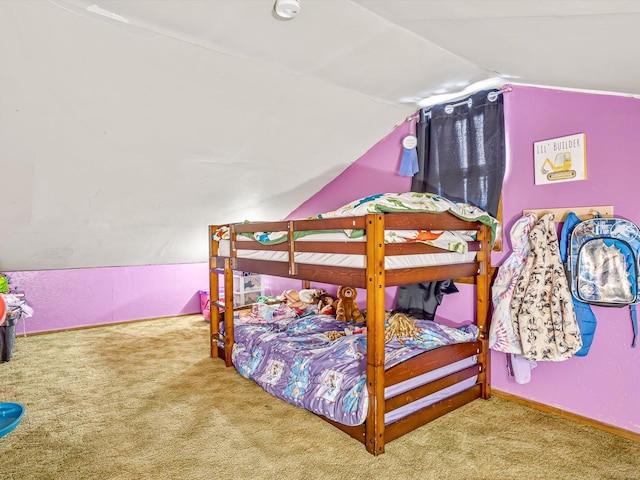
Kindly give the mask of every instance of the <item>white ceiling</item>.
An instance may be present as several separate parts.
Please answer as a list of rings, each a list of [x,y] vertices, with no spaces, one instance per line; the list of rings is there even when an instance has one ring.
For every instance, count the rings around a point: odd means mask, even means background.
[[[640,1],[440,0],[301,0],[301,14],[289,21],[275,18],[272,0],[4,0],[0,2],[0,161],[4,207],[0,209],[0,269],[6,270],[197,262],[207,260],[206,227],[209,223],[282,218],[335,177],[416,109],[418,100],[442,93],[456,92],[484,80],[639,94]]]

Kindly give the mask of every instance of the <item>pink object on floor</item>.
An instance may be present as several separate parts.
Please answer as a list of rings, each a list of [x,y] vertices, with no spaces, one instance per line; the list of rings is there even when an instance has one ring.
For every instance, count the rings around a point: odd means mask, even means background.
[[[4,323],[6,315],[6,304],[1,295],[0,298],[0,325],[1,327]]]
[[[206,320],[210,320],[210,297],[209,292],[205,291],[200,291],[200,302],[201,312]]]

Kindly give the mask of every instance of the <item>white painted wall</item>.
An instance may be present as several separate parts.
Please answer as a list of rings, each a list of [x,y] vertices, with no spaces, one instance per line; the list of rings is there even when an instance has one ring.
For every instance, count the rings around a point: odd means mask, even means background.
[[[0,210],[0,270],[19,270],[198,262],[207,260],[207,224],[284,216],[346,167],[407,114],[411,108],[377,102],[364,95],[315,79],[304,78],[268,64],[215,51],[192,43],[82,15],[46,1],[0,1],[0,166],[3,200]]]

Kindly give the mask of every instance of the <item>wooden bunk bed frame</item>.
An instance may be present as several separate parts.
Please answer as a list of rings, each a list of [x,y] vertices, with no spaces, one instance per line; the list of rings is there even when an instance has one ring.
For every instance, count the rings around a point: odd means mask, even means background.
[[[311,281],[366,289],[367,362],[366,377],[369,404],[365,424],[356,426],[346,426],[319,415],[325,420],[364,444],[368,452],[376,456],[385,452],[385,444],[426,423],[478,398],[488,399],[490,395],[490,357],[488,347],[491,267],[490,228],[480,223],[462,220],[447,212],[435,214],[411,213],[368,214],[364,216],[236,224],[230,225],[230,254],[226,257],[219,256],[218,243],[212,236],[219,226],[209,226],[210,252],[210,326],[211,356],[223,359],[228,367],[232,365],[231,354],[234,343],[233,315],[225,315],[225,334],[220,329],[220,308],[227,312],[239,310],[233,303],[233,271],[241,271],[304,280],[303,288],[309,288]],[[385,371],[385,287],[447,279],[476,284],[475,320],[480,333],[477,341],[444,346],[423,353]],[[439,248],[419,243],[384,243],[384,230],[477,230],[477,240],[469,244],[469,251],[476,251],[475,260],[469,263],[385,270],[385,256],[445,252]],[[476,375],[478,380],[472,387],[413,413],[385,426],[385,413]],[[475,355],[478,359],[474,365],[385,400],[385,388],[421,374]],[[293,256],[297,252],[339,253],[366,255],[366,268],[338,267],[296,263]],[[338,242],[294,241],[294,232],[338,229],[365,229],[366,242]],[[238,240],[237,235],[241,233],[288,231],[287,242],[274,245],[265,245],[246,239]],[[288,261],[281,262],[240,258],[237,252],[242,249],[259,250],[276,250],[288,252]],[[219,274],[224,271],[224,303],[219,298]]]

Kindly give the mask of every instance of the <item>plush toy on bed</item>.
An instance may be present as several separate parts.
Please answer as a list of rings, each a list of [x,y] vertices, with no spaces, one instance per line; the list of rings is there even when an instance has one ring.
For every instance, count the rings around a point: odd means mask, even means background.
[[[319,289],[303,289],[299,291],[293,290],[285,290],[281,296],[277,298],[300,315],[308,312],[309,307],[318,305],[319,299],[322,294],[328,295],[325,290]],[[333,314],[333,311],[321,312],[318,306],[318,313]]]
[[[359,309],[355,300],[357,296],[357,292],[355,288],[351,287],[339,286],[337,293],[338,300],[336,308],[336,319],[340,321],[353,322],[360,322],[364,321],[364,317]]]
[[[326,315],[335,315],[337,303],[333,296],[329,294],[323,289],[318,289],[315,295],[312,296],[313,303],[317,305],[318,313]]]

